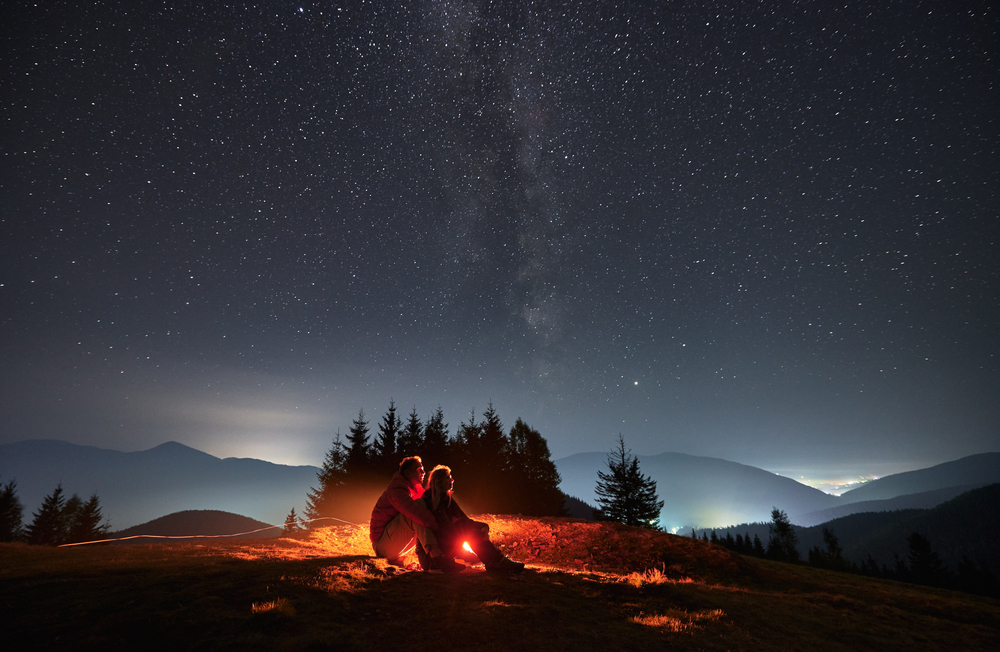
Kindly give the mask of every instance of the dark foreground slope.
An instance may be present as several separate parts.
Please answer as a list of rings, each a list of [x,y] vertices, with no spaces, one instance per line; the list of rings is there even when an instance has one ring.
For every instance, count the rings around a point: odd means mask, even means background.
[[[306,538],[56,549],[0,544],[0,599],[8,639],[20,649],[73,650],[89,649],[378,650],[405,648],[412,651],[457,649],[574,651],[860,649],[905,650],[1000,650],[1000,601],[744,558],[699,541],[608,524],[559,519],[486,518],[496,541],[514,557],[527,561],[530,569],[518,577],[493,576],[476,567],[454,577],[400,571],[370,557],[365,528],[350,526],[317,530]]]

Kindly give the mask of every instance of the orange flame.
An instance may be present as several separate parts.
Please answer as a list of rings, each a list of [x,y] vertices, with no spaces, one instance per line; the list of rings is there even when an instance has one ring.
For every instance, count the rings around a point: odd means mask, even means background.
[[[469,545],[468,542],[464,542],[462,548],[463,546],[463,549],[471,553],[473,553],[474,552]]]

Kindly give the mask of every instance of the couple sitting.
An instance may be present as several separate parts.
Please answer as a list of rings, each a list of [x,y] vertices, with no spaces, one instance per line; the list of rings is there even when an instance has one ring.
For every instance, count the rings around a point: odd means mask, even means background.
[[[400,557],[411,550],[416,538],[416,553],[422,567],[430,572],[457,573],[465,568],[454,559],[466,555],[462,545],[466,542],[490,572],[521,572],[525,564],[511,560],[502,554],[488,538],[488,524],[471,520],[452,497],[453,481],[449,467],[441,465],[435,467],[428,478],[426,486],[422,485],[425,475],[421,459],[415,456],[406,458],[400,464],[400,468],[376,503],[370,519],[370,537],[376,556],[388,559],[390,564],[400,565]]]

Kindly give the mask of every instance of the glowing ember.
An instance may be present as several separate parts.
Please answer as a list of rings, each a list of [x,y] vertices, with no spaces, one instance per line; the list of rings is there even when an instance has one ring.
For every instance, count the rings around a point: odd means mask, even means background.
[[[463,549],[467,551],[468,552],[472,553],[474,552],[469,545],[468,542],[464,542],[463,545]]]

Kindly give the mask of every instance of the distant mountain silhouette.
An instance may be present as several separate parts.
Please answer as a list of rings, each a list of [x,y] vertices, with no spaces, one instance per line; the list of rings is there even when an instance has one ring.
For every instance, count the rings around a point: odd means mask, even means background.
[[[292,507],[303,514],[308,490],[317,483],[317,466],[283,466],[256,459],[219,458],[172,441],[146,451],[126,453],[54,440],[33,440],[0,445],[0,481],[16,480],[20,499],[25,507],[25,520],[29,522],[44,498],[61,482],[67,495],[78,494],[84,499],[97,492],[103,512],[115,530],[168,514],[190,510],[221,510],[280,526]],[[886,477],[836,497],[767,471],[720,459],[665,452],[654,456],[639,456],[641,471],[656,480],[658,495],[665,503],[660,522],[665,529],[698,527],[720,529],[734,523],[769,522],[772,506],[784,510],[794,524],[809,525],[861,511],[933,506],[951,498],[965,488],[1000,482],[1000,453],[979,454],[926,469]],[[607,453],[582,453],[554,461],[562,478],[561,491],[595,507],[597,470],[607,471]],[[586,517],[588,507],[569,501],[574,516]]]
[[[790,514],[811,513],[841,504],[840,498],[761,469],[719,459],[675,453],[664,453],[656,456],[638,456],[641,472],[657,481],[657,492],[664,505],[661,515],[661,525],[664,529],[699,527],[723,527],[735,523],[770,520],[771,507],[778,506]],[[562,479],[561,490],[593,505],[597,505],[595,491],[598,470],[607,472],[607,453],[581,453],[554,461]]]
[[[127,453],[55,440],[31,440],[0,445],[0,478],[4,482],[16,479],[19,498],[25,507],[25,520],[29,522],[45,496],[60,482],[67,495],[79,494],[84,500],[95,492],[99,496],[103,514],[115,529],[149,521],[159,516],[185,510],[224,510],[275,525],[282,524],[293,506],[299,514],[304,510],[306,495],[312,485],[317,484],[317,467],[280,465],[256,459],[219,458],[175,442],[169,442],[145,451]]]
[[[899,496],[890,499],[855,502],[816,512],[796,516],[793,522],[798,526],[807,527],[817,525],[852,514],[867,512],[886,512],[910,509],[930,509],[977,487],[979,485],[965,485]]]
[[[924,469],[890,475],[844,493],[842,497],[844,503],[889,499],[904,495],[962,486],[983,486],[994,483],[1000,482],[1000,453],[993,452],[973,455]]]
[[[836,534],[843,549],[844,558],[859,563],[869,554],[880,564],[893,568],[894,554],[905,560],[909,549],[906,539],[914,531],[927,538],[946,566],[955,571],[963,554],[979,565],[985,565],[995,572],[1000,572],[1000,511],[997,507],[1000,502],[1000,484],[993,484],[968,491],[931,509],[914,509],[891,512],[853,514],[815,527],[798,529],[800,554],[805,559],[811,547],[825,548],[822,539],[822,528],[827,527]]]
[[[107,538],[118,538],[147,535],[176,537],[198,535],[211,536],[240,534],[237,538],[272,538],[280,536],[282,532],[282,527],[273,527],[266,523],[232,513],[214,510],[187,510],[167,515],[139,525],[112,534]]]
[[[665,504],[661,514],[661,526],[667,529],[695,527],[720,530],[734,524],[765,523],[770,521],[773,506],[783,510],[793,524],[810,526],[853,513],[911,508],[931,508],[969,489],[1000,481],[1000,453],[979,454],[921,470],[886,476],[837,497],[761,469],[719,459],[674,453],[664,453],[656,456],[638,456],[641,471],[656,481],[658,494]],[[607,453],[581,453],[554,461],[563,480],[560,487],[566,493],[596,506],[595,488],[598,470],[607,471]]]
[[[1000,484],[992,484],[967,491],[932,508],[856,513],[810,527],[793,526],[798,538],[798,549],[802,560],[808,559],[808,551],[814,547],[824,550],[823,529],[828,527],[837,537],[845,559],[860,565],[870,555],[879,564],[893,570],[896,556],[906,561],[909,550],[907,537],[915,531],[928,539],[947,567],[954,572],[962,556],[966,556],[977,564],[991,569],[995,573],[1000,573],[1000,513],[996,506],[1000,501]],[[718,537],[725,538],[727,534],[758,537],[765,547],[770,536],[767,522],[752,522],[715,530]],[[708,532],[698,531],[699,537]]]

